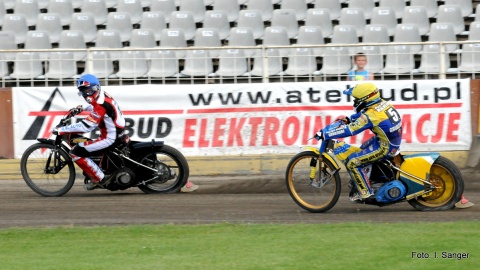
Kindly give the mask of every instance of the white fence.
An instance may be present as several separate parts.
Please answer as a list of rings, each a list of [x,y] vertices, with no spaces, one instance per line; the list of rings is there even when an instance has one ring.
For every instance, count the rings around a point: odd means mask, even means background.
[[[364,53],[368,60],[367,69],[373,73],[376,80],[468,78],[474,79],[480,75],[480,41],[456,41],[458,42],[384,43],[335,44],[312,45],[233,47],[235,46],[171,48],[164,47],[150,48],[134,48],[110,49],[102,48],[35,50],[0,50],[0,87],[37,86],[71,86],[81,74],[87,72],[96,74],[101,79],[103,85],[154,84],[194,84],[282,82],[343,81],[348,79],[347,72],[354,68],[353,57],[358,52]]]

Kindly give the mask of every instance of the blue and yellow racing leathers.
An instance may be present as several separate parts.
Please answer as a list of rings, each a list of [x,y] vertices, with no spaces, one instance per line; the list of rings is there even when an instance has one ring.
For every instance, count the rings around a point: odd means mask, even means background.
[[[353,120],[350,124],[339,126],[338,128],[331,130],[326,129],[322,130],[325,140],[341,138],[357,135],[365,130],[369,129],[376,135],[366,141],[359,147],[353,146],[341,141],[337,141],[334,146],[334,153],[346,166],[352,178],[355,182],[358,190],[362,198],[367,198],[373,194],[367,174],[362,172],[361,168],[366,165],[389,156],[395,156],[399,149],[402,137],[402,123],[400,115],[394,107],[387,101],[382,100],[370,106],[363,110],[360,114],[352,115]]]

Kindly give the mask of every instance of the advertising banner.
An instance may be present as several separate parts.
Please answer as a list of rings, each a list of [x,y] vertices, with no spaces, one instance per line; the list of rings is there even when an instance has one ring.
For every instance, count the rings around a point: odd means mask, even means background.
[[[298,153],[298,146],[319,144],[314,140],[309,140],[318,130],[340,116],[350,116],[353,112],[353,100],[342,93],[346,88],[354,86],[357,82],[313,82],[309,83],[232,84],[187,85],[143,85],[103,86],[102,90],[108,92],[117,100],[127,121],[126,130],[133,140],[148,141],[159,140],[178,148],[187,156],[205,156],[289,153]],[[427,80],[375,81],[384,99],[390,101],[402,115],[403,140],[401,150],[406,151],[436,151],[469,150],[471,142],[470,95],[470,79],[456,80]],[[48,137],[55,126],[71,107],[81,104],[87,106],[82,97],[78,97],[76,87],[25,87],[13,88],[14,112],[15,157],[19,158],[25,149],[36,141],[36,137]],[[353,137],[344,139],[347,143],[358,144],[373,135],[368,131]],[[82,113],[76,120],[87,116]],[[93,132],[88,136],[95,137],[97,133]]]

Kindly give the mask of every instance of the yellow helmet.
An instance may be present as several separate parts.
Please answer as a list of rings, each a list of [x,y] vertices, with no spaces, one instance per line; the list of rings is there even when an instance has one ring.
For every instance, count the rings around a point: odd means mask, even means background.
[[[354,110],[358,113],[363,109],[372,105],[380,101],[380,93],[378,89],[374,84],[370,83],[363,83],[357,85],[354,87],[344,91],[344,94],[354,96]]]

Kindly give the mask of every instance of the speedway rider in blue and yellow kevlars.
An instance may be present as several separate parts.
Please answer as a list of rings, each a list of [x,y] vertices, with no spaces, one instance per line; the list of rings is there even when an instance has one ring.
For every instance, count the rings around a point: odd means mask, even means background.
[[[78,123],[60,127],[56,127],[52,133],[59,135],[71,133],[84,133],[92,131],[98,127],[100,130],[100,136],[94,140],[79,143],[69,152],[73,160],[84,172],[88,177],[85,182],[84,189],[91,190],[103,183],[105,176],[99,166],[89,158],[90,156],[101,155],[105,149],[113,145],[116,141],[123,133],[125,125],[125,120],[121,111],[116,101],[107,93],[101,89],[98,79],[93,74],[85,74],[78,79],[77,84],[78,94],[82,96],[89,105],[83,109],[81,105],[71,110],[90,111],[89,116],[85,119]]]
[[[367,198],[374,195],[369,181],[367,172],[362,172],[362,167],[375,161],[394,156],[399,152],[402,136],[402,123],[400,115],[394,107],[388,102],[381,98],[378,88],[373,83],[363,83],[344,91],[344,94],[354,97],[354,114],[349,118],[342,119],[345,124],[333,129],[322,129],[315,135],[316,139],[322,139],[322,135],[325,140],[353,136],[369,129],[375,134],[372,138],[363,143],[360,147],[353,146],[341,141],[337,141],[334,145],[334,153],[345,165],[356,185],[359,193],[351,195],[351,201],[355,201]]]

